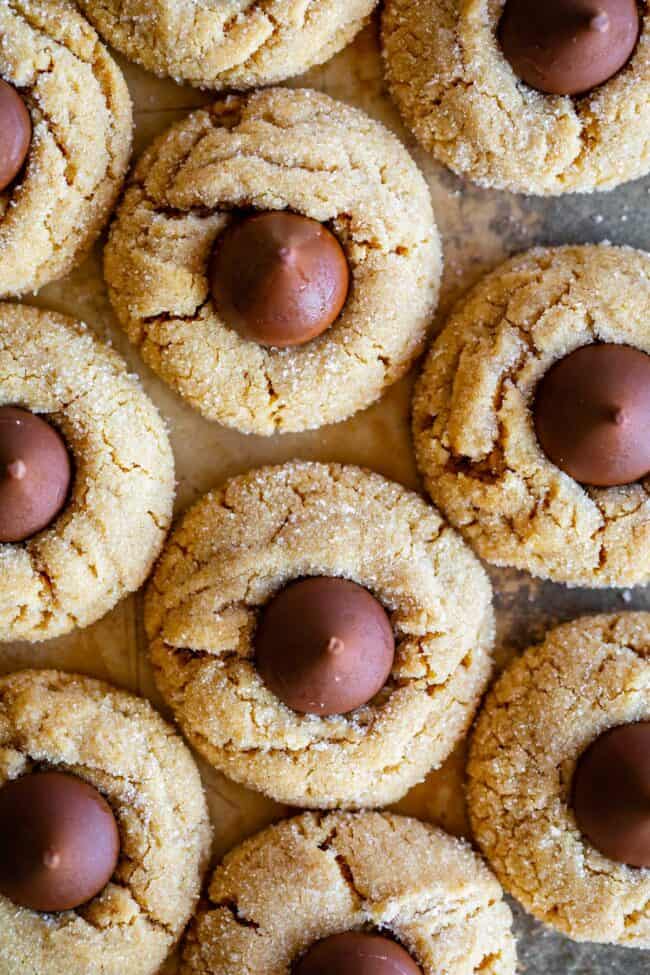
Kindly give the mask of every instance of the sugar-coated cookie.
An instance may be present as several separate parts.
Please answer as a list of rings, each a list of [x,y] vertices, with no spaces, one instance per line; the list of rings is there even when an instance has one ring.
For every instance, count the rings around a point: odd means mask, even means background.
[[[108,612],[123,596],[138,589],[146,578],[162,546],[171,518],[175,486],[173,458],[165,424],[135,378],[127,374],[125,362],[82,325],[64,316],[15,304],[2,304],[0,316],[0,641],[44,640],[90,624]]]
[[[558,582],[595,587],[644,585],[650,578],[650,502],[648,494],[650,463],[646,433],[650,419],[650,257],[645,252],[606,246],[571,246],[557,249],[538,249],[514,258],[481,280],[456,306],[428,355],[414,395],[413,428],[417,460],[432,499],[483,558],[498,565],[513,566]]]
[[[467,844],[415,819],[383,813],[305,814],[267,829],[232,851],[217,869],[210,884],[208,895],[185,939],[181,975],[276,975],[307,970],[305,956],[316,944],[349,933],[382,935],[393,952],[400,948],[399,963],[386,966],[386,974],[416,971],[425,975],[474,975],[513,975],[516,969],[515,945],[511,930],[511,914],[494,877]],[[373,954],[377,966],[385,950]]]
[[[1,0],[0,5],[0,120],[3,133],[3,152],[0,156],[0,297],[31,292],[66,274],[84,257],[107,220],[122,185],[130,157],[133,121],[130,98],[124,77],[95,32],[69,0]]]
[[[197,86],[216,89],[245,89],[279,82],[326,61],[349,43],[368,20],[378,0],[272,0],[263,4],[249,0],[161,0],[79,0],[79,5],[107,41],[130,58],[157,74]]]
[[[36,793],[42,810],[49,808],[49,818],[40,822],[34,803],[18,807],[10,844],[0,837],[0,974],[9,975],[154,975],[180,936],[195,907],[210,850],[211,828],[198,770],[182,740],[144,700],[89,678],[50,671],[25,671],[0,678],[0,819],[5,826],[11,814],[11,791],[36,785],[48,774],[48,788]],[[55,910],[50,906],[70,892],[70,884],[82,887],[104,838],[99,814],[115,821],[118,842],[115,866],[105,886],[91,899],[70,909]],[[35,849],[50,832],[40,870],[33,861]],[[64,789],[75,788],[96,796],[86,804]],[[23,859],[32,864],[19,885]],[[22,906],[27,901],[41,903],[42,911]],[[9,885],[15,901],[3,894]]]
[[[383,16],[383,43],[388,85],[403,117],[422,145],[457,173],[484,186],[530,194],[548,195],[609,189],[647,174],[650,165],[650,7],[647,0],[599,4],[602,20],[577,29],[590,9],[575,2],[552,0],[544,4],[514,0],[386,0]],[[614,41],[622,35],[624,39],[619,61],[611,58]],[[608,8],[628,6],[627,24]],[[585,72],[580,80],[576,77],[579,59]]]
[[[152,578],[146,601],[146,626],[158,685],[188,739],[212,764],[236,780],[289,804],[315,808],[380,806],[397,800],[433,767],[441,764],[467,729],[488,679],[494,627],[490,585],[484,570],[456,533],[417,495],[374,474],[352,467],[298,462],[257,470],[231,480],[199,501],[178,524]],[[316,596],[327,609],[313,618],[313,600],[293,614],[294,626],[282,629],[282,612],[275,622],[267,614],[298,580],[326,580],[351,585],[378,603],[394,639],[394,659],[385,683],[369,700],[376,674],[366,682],[370,648],[354,632],[358,616],[348,603],[341,615],[336,593]],[[296,627],[320,631],[321,648],[332,656],[308,661],[306,652],[296,661],[303,687],[282,680],[282,650],[293,654]],[[332,698],[332,683],[357,684],[360,674],[364,681],[358,706],[324,707],[323,691]],[[265,625],[278,626],[280,639],[262,667],[260,638]],[[363,617],[367,628],[378,628],[379,654],[384,654],[385,629]],[[293,696],[311,685],[314,694],[305,701]]]
[[[274,89],[228,98],[190,115],[155,142],[140,160],[116,217],[104,258],[110,297],[121,324],[146,361],[179,394],[206,417],[244,432],[267,435],[311,429],[343,420],[377,400],[389,386],[406,373],[422,349],[436,307],[441,271],[441,249],[426,182],[399,140],[360,111],[314,91]],[[296,320],[308,327],[302,338],[287,334]]]
[[[605,942],[646,949],[650,947],[650,846],[647,801],[650,778],[650,613],[635,613],[579,619],[550,631],[542,645],[528,650],[508,668],[489,695],[474,732],[468,769],[470,814],[475,837],[503,885],[536,917],[579,941]]]

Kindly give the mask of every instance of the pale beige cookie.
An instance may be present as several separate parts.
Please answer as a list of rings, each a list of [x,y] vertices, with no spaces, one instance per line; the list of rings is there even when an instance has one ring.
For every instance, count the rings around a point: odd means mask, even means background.
[[[386,388],[406,373],[423,346],[436,304],[441,271],[441,250],[426,183],[403,146],[385,128],[359,111],[314,91],[276,89],[229,98],[190,115],[155,142],[139,163],[113,226],[104,261],[110,296],[121,323],[147,363],[187,401],[207,417],[247,433],[270,434],[310,429],[342,420],[377,400]],[[352,290],[340,318],[323,335],[302,346],[286,349],[267,348],[242,338],[220,318],[209,292],[208,267],[212,248],[238,208],[293,211],[330,225],[346,252],[352,275]]]
[[[231,480],[198,502],[179,524],[162,557],[148,590],[145,618],[158,685],[191,743],[216,767],[232,778],[289,804],[317,808],[379,806],[395,801],[447,757],[470,723],[490,672],[490,652],[494,631],[490,584],[481,566],[454,531],[420,497],[398,485],[358,468],[299,462],[257,470]],[[387,608],[396,638],[396,659],[389,682],[370,704],[348,714],[325,717],[298,714],[287,707],[264,685],[255,666],[253,636],[261,608],[291,580],[314,575],[346,577],[369,589]]]
[[[96,33],[68,0],[0,0],[0,76],[19,90],[29,110],[33,127],[33,137],[24,173],[0,195],[0,296],[15,295],[33,291],[64,275],[81,260],[95,240],[112,209],[128,165],[131,147],[132,112],[129,94],[121,72],[99,40]]]
[[[0,404],[17,406],[45,416],[62,433],[73,459],[74,471],[71,498],[52,526],[21,544],[0,544],[0,640],[43,640],[93,622],[110,610],[124,595],[140,588],[158,555],[171,520],[174,491],[173,455],[162,419],[135,379],[127,374],[122,358],[98,341],[86,327],[60,315],[20,305],[2,304],[0,308]]]
[[[347,45],[368,20],[378,0],[265,0],[163,0],[78,0],[80,7],[108,42],[133,60],[159,75],[197,86],[216,89],[243,89],[271,84],[301,73],[327,60]]]
[[[530,649],[508,669],[491,692],[476,726],[468,769],[470,813],[475,836],[502,883],[533,915],[580,941],[612,942],[632,947],[650,948],[650,870],[629,867],[604,857],[580,832],[571,806],[572,780],[578,759],[590,744],[611,728],[650,718],[650,613],[585,618],[553,629],[541,646]]]
[[[388,85],[404,119],[423,146],[454,171],[486,187],[543,195],[606,190],[646,174],[650,169],[650,5],[644,0],[640,4],[643,28],[635,53],[621,72],[588,95],[578,98],[542,94],[519,80],[501,50],[496,32],[506,0],[386,0],[383,18],[383,44]]]
[[[306,814],[283,822],[256,835],[229,854],[213,875],[208,895],[186,937],[180,975],[289,975],[293,964],[315,941],[351,930],[377,931],[400,942],[427,975],[514,975],[516,968],[515,942],[511,930],[512,917],[496,879],[466,843],[418,820],[385,813],[360,813]]]
[[[532,251],[514,258],[484,278],[458,303],[441,335],[433,344],[414,395],[413,428],[418,462],[433,500],[484,559],[499,565],[513,566],[556,581],[585,586],[633,586],[650,580],[650,507],[648,479],[621,488],[584,487],[549,461],[537,440],[531,409],[537,384],[555,362],[577,348],[596,342],[624,343],[650,353],[650,255],[630,249],[605,246],[584,246]]]
[[[189,752],[180,739],[146,701],[89,678],[50,671],[27,671],[0,678],[0,785],[35,770],[53,769],[77,775],[99,790],[111,806],[120,830],[121,854],[114,876],[102,893],[78,910],[45,915],[19,907],[0,895],[0,975],[154,975],[181,934],[195,906],[209,854],[211,831],[199,773]]]

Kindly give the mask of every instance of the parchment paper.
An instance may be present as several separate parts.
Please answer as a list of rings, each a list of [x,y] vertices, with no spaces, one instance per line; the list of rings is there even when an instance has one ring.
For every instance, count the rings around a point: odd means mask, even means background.
[[[314,87],[361,108],[393,129],[413,152],[429,183],[445,249],[445,272],[439,322],[454,300],[486,271],[511,254],[537,244],[610,241],[650,249],[650,178],[626,186],[610,194],[567,197],[550,201],[485,191],[459,180],[419,150],[384,91],[376,22],[336,59],[290,84]],[[177,512],[181,512],[202,493],[230,476],[261,464],[281,462],[295,457],[362,464],[415,489],[420,487],[412,456],[409,426],[409,402],[413,376],[396,385],[379,404],[345,423],[306,434],[265,439],[240,435],[203,420],[146,369],[115,323],[101,274],[101,241],[89,259],[69,277],[43,290],[29,302],[81,318],[123,353],[168,422],[176,460],[178,485]],[[91,628],[34,647],[19,643],[0,648],[0,670],[5,672],[28,667],[52,667],[94,675],[149,697],[163,711],[147,662],[141,618],[141,596],[124,600],[112,613]],[[550,624],[588,612],[650,607],[647,590],[598,593],[541,583],[519,572],[491,570],[499,614],[499,664],[539,637]],[[648,953],[586,945],[579,946],[543,928],[515,906],[521,968],[530,975],[646,975],[650,970]],[[215,861],[237,842],[288,811],[268,800],[234,784],[201,763],[215,827]],[[129,82],[136,110],[136,155],[159,133],[189,110],[210,100],[210,96],[157,79],[118,57]],[[461,747],[441,770],[411,792],[398,808],[460,834],[467,832],[462,786],[464,755]],[[164,975],[177,972],[176,961],[170,958]]]

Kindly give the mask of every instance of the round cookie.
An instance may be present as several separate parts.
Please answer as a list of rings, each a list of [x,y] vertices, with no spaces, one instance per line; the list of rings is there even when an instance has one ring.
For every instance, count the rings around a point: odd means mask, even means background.
[[[181,934],[198,900],[203,869],[208,865],[211,831],[199,774],[191,756],[181,740],[146,701],[89,678],[50,671],[27,671],[0,678],[0,786],[31,772],[50,769],[75,775],[97,789],[110,805],[119,827],[121,850],[115,873],[101,893],[81,908],[47,915],[21,907],[0,895],[0,971],[14,975],[84,975],[101,970],[102,975],[154,975]]]
[[[95,0],[78,0],[80,7],[109,43],[135,61],[161,76],[170,76],[178,82],[213,89],[247,89],[279,82],[324,62],[344,48],[367,22],[378,0],[268,0],[264,5],[254,0],[210,0]]]
[[[72,459],[73,474],[70,495],[59,516],[48,528],[18,544],[0,544],[0,641],[20,640],[39,641],[91,624],[111,609],[125,594],[137,590],[147,577],[162,545],[171,520],[174,491],[173,457],[163,421],[137,382],[127,374],[123,359],[96,339],[86,327],[60,315],[14,304],[1,304],[0,309],[0,406],[13,405],[43,416],[62,434]]]
[[[553,365],[576,350],[594,343],[615,343],[650,353],[650,255],[632,249],[603,246],[570,247],[535,250],[514,258],[481,280],[457,305],[442,333],[434,343],[416,388],[413,410],[413,430],[418,463],[433,500],[483,558],[496,564],[516,567],[558,582],[595,587],[644,585],[650,578],[650,504],[647,479],[617,487],[593,487],[581,485],[547,458],[536,436],[533,408],[539,383]]]
[[[291,805],[316,808],[380,806],[397,800],[433,767],[441,764],[468,727],[490,674],[490,648],[495,634],[490,585],[483,569],[455,532],[419,496],[374,474],[352,467],[297,462],[254,471],[233,479],[198,502],[176,528],[152,578],[146,599],[145,620],[157,683],[189,740],[212,764],[232,778]],[[395,661],[387,684],[369,704],[347,714],[321,716],[291,711],[265,684],[255,664],[254,638],[262,609],[290,582],[309,576],[345,577],[369,590],[388,611],[396,642]]]
[[[632,56],[620,71],[596,89],[579,97],[545,94],[519,79],[502,50],[499,39],[499,28],[506,0],[490,0],[469,4],[454,0],[386,0],[383,17],[383,44],[388,85],[403,117],[422,145],[449,168],[483,186],[540,195],[607,190],[648,173],[650,163],[650,4],[645,0],[638,3],[643,28]]]
[[[609,729],[650,720],[650,613],[583,618],[552,630],[542,645],[529,650],[509,668],[491,692],[476,725],[468,769],[470,814],[475,836],[501,882],[533,915],[578,940],[612,943],[646,949],[650,947],[650,869],[636,869],[600,854],[579,828],[572,800],[576,768],[585,751]]]
[[[0,193],[0,296],[32,293],[51,281],[62,277],[85,256],[102,228],[117,198],[129,162],[132,130],[132,111],[129,93],[121,73],[91,27],[69,0],[5,0],[0,6],[0,77],[16,88],[31,116],[32,135],[26,163],[18,177]]]
[[[207,896],[185,939],[180,975],[288,975],[294,963],[319,940],[348,931],[373,931],[401,943],[424,975],[468,975],[479,972],[489,975],[515,975],[516,959],[510,910],[494,877],[467,844],[417,820],[386,813],[305,814],[265,830],[228,854],[213,876]]]
[[[271,434],[309,429],[342,420],[377,400],[387,387],[405,374],[423,347],[437,300],[442,258],[427,186],[407,152],[391,133],[359,111],[314,91],[273,89],[246,96],[233,96],[188,116],[154,143],[140,161],[114,222],[105,255],[105,270],[111,299],[121,324],[148,364],[195,408],[208,418],[248,433]],[[338,320],[318,338],[295,348],[268,348],[240,336],[220,318],[210,292],[210,258],[215,244],[240,210],[291,211],[326,224],[341,242],[353,278],[348,299]]]

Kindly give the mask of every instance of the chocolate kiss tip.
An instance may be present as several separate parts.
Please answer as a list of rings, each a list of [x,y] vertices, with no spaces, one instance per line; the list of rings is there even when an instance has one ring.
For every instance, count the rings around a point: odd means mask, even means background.
[[[295,259],[295,250],[291,247],[286,246],[279,249],[279,256],[282,262],[288,264],[293,263]]]
[[[55,851],[46,851],[43,857],[44,866],[48,869],[53,870],[57,869],[61,863],[61,857],[59,853]]]
[[[591,16],[589,24],[590,29],[603,33],[609,29],[610,25],[610,19],[608,13],[604,11],[599,11]]]
[[[19,459],[13,462],[7,466],[7,472],[10,478],[17,480],[23,480],[27,473],[27,468],[25,462]]]
[[[344,651],[345,647],[344,642],[340,639],[336,637],[332,637],[329,641],[327,648],[328,653],[335,655],[340,655]]]

